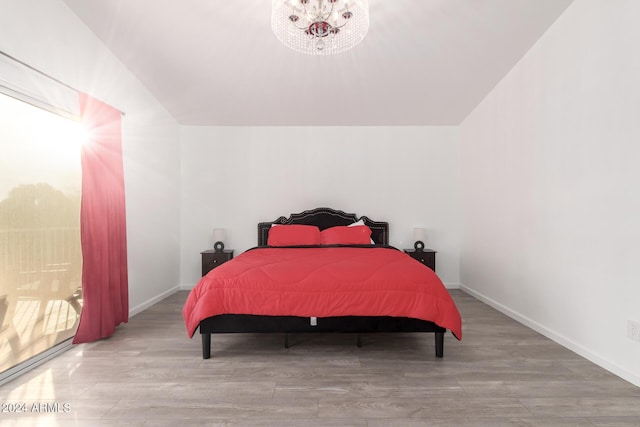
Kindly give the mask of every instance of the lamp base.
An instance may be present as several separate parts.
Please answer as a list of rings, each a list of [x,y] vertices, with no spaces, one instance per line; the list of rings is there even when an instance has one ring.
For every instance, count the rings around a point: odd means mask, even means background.
[[[223,252],[224,248],[224,244],[222,241],[218,241],[214,243],[214,248],[215,252]]]
[[[416,241],[414,244],[414,248],[417,252],[418,251],[422,252],[425,246],[424,242],[420,241]]]

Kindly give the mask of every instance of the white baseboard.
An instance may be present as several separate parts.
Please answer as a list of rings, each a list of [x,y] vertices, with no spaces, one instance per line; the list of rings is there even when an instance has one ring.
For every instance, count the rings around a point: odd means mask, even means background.
[[[132,308],[130,307],[129,313],[129,317],[132,317],[138,314],[157,303],[180,290],[180,286],[176,286],[148,300],[147,301]]]
[[[640,377],[627,369],[588,349],[563,335],[558,333],[535,321],[514,311],[500,303],[462,284],[461,283],[460,289],[504,314],[541,334],[612,373],[633,384],[640,387]]]

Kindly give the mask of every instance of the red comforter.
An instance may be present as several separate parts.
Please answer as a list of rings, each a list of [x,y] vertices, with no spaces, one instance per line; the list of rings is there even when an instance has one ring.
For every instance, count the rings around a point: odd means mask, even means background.
[[[450,330],[458,339],[462,338],[461,317],[452,299],[437,275],[431,270],[397,249],[386,247],[316,247],[302,248],[271,247],[252,249],[212,270],[202,278],[189,295],[182,311],[188,334],[192,337],[202,319],[221,314],[241,314],[312,317],[352,316],[382,316],[409,317],[430,321]]]

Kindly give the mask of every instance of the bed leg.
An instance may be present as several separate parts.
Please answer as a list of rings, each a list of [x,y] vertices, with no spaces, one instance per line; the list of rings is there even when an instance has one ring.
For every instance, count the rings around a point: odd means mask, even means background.
[[[359,334],[357,334],[357,346],[358,348],[362,347],[362,342],[361,335]]]
[[[202,335],[201,333],[202,343],[202,349],[203,359],[208,359],[210,358],[210,354],[211,334],[209,333],[203,333]]]
[[[290,334],[286,333],[284,335],[284,348],[289,348],[289,335]]]
[[[444,332],[435,332],[435,341],[436,353],[436,357],[441,358],[443,357],[444,339]]]

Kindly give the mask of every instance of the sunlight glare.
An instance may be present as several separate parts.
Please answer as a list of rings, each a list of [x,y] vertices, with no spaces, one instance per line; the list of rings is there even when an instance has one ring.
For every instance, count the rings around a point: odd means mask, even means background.
[[[32,106],[4,95],[0,95],[0,128],[2,132],[3,156],[0,156],[0,168],[3,172],[3,179],[0,183],[0,198],[5,197],[12,188],[29,183],[26,178],[31,182],[46,182],[62,190],[75,194],[80,191],[77,184],[81,171],[81,147],[89,139],[89,133],[83,123]],[[29,159],[29,162],[17,163],[15,159]]]
[[[34,141],[36,141],[39,148],[45,150],[55,156],[61,158],[67,158],[79,155],[81,147],[89,140],[89,131],[83,123],[64,118],[59,116],[51,115],[46,123],[41,123],[37,128],[33,128]]]

